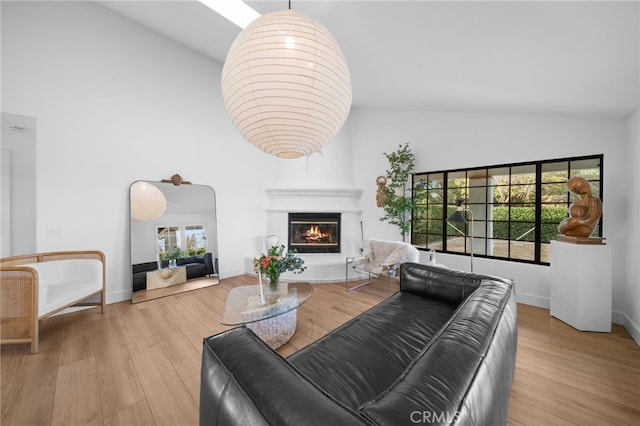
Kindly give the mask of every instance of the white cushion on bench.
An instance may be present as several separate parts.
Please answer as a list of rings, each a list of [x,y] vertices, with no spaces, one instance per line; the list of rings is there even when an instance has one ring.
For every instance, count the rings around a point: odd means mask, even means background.
[[[76,301],[93,293],[98,292],[103,289],[103,270],[102,263],[95,259],[65,259],[26,264],[22,265],[35,269],[38,273],[38,316],[40,317]]]

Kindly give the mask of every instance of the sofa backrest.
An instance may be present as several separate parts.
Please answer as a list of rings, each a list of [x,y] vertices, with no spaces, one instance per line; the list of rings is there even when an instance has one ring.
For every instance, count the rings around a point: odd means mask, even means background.
[[[400,291],[412,293],[420,296],[439,300],[454,306],[457,306],[479,287],[480,283],[485,279],[490,279],[499,281],[510,282],[502,278],[460,271],[438,266],[413,263],[403,263],[400,269]]]
[[[156,261],[152,262],[148,262],[132,265],[132,272],[133,274],[144,273],[158,269],[158,263],[159,262]]]

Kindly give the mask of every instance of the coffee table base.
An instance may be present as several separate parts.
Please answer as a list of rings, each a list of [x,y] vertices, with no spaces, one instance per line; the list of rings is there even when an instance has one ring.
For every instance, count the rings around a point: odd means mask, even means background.
[[[246,327],[253,331],[256,335],[274,350],[282,346],[292,338],[296,330],[297,318],[297,309],[293,309],[287,313],[263,320],[247,323]]]

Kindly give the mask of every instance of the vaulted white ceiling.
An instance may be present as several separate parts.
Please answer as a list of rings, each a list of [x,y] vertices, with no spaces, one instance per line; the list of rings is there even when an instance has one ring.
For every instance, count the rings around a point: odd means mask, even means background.
[[[332,1],[292,0],[292,8],[318,20],[334,34],[346,57],[351,71],[355,108],[426,109],[444,111],[461,111],[587,115],[625,118],[639,108],[640,88],[640,2],[636,1],[373,1]],[[221,62],[240,29],[196,1],[100,1],[103,6]],[[287,0],[274,1],[247,1],[249,5],[263,14],[288,8]]]

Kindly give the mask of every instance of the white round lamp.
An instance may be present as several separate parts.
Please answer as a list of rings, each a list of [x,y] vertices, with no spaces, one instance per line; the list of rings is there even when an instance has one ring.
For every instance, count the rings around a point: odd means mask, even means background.
[[[297,158],[320,150],[333,139],[344,123],[350,111],[352,96],[350,73],[344,56],[333,36],[326,28],[312,19],[296,11],[286,10],[264,15],[254,21],[237,36],[229,51],[222,71],[221,86],[224,103],[234,123],[246,140],[265,152],[283,158]]]
[[[137,181],[131,185],[130,194],[131,212],[131,216],[135,219],[143,221],[149,221],[157,219],[163,215],[166,210],[167,206],[166,198],[162,191],[155,186],[145,181]]]

